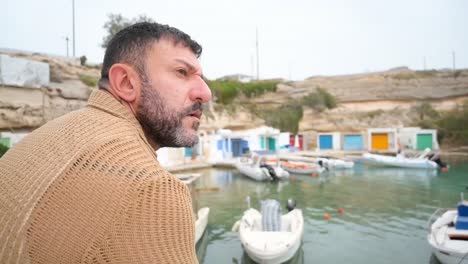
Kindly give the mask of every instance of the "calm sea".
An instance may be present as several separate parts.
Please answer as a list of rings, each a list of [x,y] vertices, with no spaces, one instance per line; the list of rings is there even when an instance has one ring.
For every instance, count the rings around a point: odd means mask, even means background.
[[[240,219],[247,206],[245,200],[248,195],[251,199],[251,206],[258,208],[260,200],[269,198],[278,199],[284,205],[288,198],[294,198],[299,208],[303,210],[305,225],[303,243],[298,253],[289,263],[438,263],[432,255],[426,239],[427,232],[426,225],[428,219],[438,207],[454,207],[460,199],[460,193],[464,190],[468,200],[468,159],[445,159],[451,166],[448,172],[409,169],[377,168],[368,167],[357,163],[354,169],[337,171],[324,173],[318,177],[294,175],[287,182],[256,182],[240,174],[234,169],[210,169],[198,171],[204,174],[191,188],[195,208],[210,207],[210,214],[207,230],[197,245],[197,252],[200,263],[253,263],[243,250],[237,233],[231,231],[233,224]],[[326,220],[323,214],[330,214],[330,219]],[[343,213],[338,212],[339,207],[343,209]]]

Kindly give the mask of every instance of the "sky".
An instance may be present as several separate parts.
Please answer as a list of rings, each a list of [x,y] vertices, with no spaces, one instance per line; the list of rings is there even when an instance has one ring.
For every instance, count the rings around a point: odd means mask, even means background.
[[[455,68],[468,68],[468,0],[394,0],[390,1],[360,0],[197,0],[162,1],[156,0],[75,0],[75,56],[85,55],[91,63],[101,63],[105,52],[101,45],[106,32],[103,26],[111,13],[120,14],[129,19],[141,15],[149,16],[157,22],[174,26],[187,33],[204,47],[201,59],[204,75],[211,79],[233,74],[243,74],[257,76],[257,63],[256,40],[258,35],[258,74],[260,79],[279,78],[299,80],[318,75],[340,75],[387,70],[395,67],[406,66],[416,70],[452,68],[455,60]],[[72,0],[0,0],[2,8],[0,18],[0,47],[67,56],[67,44],[65,37],[69,37],[69,53],[72,54],[73,21]]]

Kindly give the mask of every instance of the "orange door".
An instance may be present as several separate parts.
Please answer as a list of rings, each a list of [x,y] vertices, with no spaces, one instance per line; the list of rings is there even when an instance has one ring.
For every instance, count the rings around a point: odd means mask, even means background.
[[[389,148],[389,141],[388,134],[384,133],[374,133],[376,134],[372,134],[372,149],[375,150],[388,150]]]

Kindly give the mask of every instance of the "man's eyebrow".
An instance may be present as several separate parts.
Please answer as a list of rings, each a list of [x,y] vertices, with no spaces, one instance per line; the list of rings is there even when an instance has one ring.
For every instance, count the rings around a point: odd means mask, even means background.
[[[196,67],[188,62],[182,59],[175,59],[175,61],[183,64],[188,68],[190,69],[188,70],[195,71],[196,69]]]

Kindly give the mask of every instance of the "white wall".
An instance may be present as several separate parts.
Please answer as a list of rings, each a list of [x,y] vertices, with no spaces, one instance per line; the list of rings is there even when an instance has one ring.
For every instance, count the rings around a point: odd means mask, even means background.
[[[41,62],[29,60],[28,59],[12,57],[4,54],[0,54],[0,84],[24,87],[28,87],[39,88],[43,86],[48,86],[50,81],[50,75],[49,64]]]

